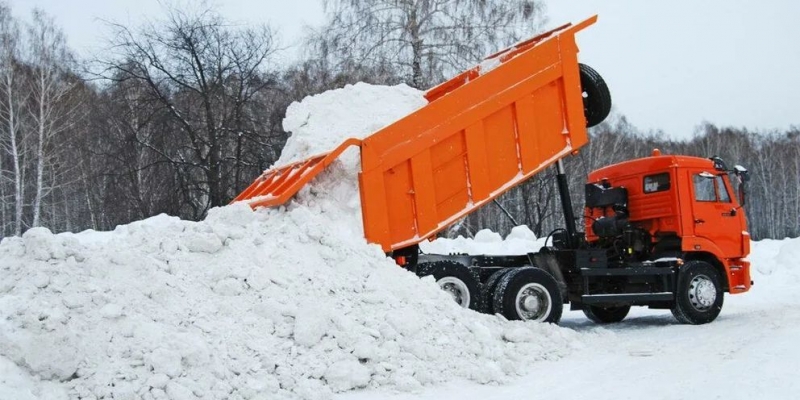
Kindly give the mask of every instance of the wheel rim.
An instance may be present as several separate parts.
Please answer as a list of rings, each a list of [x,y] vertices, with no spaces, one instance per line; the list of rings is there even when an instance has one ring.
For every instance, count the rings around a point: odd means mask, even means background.
[[[521,288],[518,292],[515,301],[516,310],[521,320],[527,320],[542,321],[548,317],[552,308],[552,300],[549,293],[545,287],[538,283],[528,283]]]
[[[708,311],[714,304],[717,297],[717,292],[716,287],[712,280],[707,275],[696,275],[691,281],[689,285],[688,296],[691,306],[699,311]]]
[[[446,277],[437,281],[441,289],[450,294],[453,298],[461,307],[468,308],[470,304],[471,298],[467,285],[460,279],[453,277]]]

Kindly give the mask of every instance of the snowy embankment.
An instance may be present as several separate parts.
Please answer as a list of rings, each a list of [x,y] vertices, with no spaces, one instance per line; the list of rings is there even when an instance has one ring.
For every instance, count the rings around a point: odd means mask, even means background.
[[[114,231],[53,235],[45,229],[32,229],[20,238],[5,238],[0,245],[0,399],[185,399],[378,398],[397,392],[432,398],[682,398],[681,394],[700,394],[705,398],[738,398],[747,393],[762,393],[766,399],[800,391],[794,380],[774,378],[781,371],[793,371],[793,361],[800,356],[793,341],[800,324],[795,287],[800,283],[800,240],[766,241],[752,244],[755,286],[751,294],[728,296],[720,320],[703,327],[677,326],[668,312],[637,311],[618,327],[603,328],[588,324],[575,313],[567,313],[563,327],[509,321],[461,309],[430,279],[420,279],[398,267],[376,247],[363,241],[357,185],[358,156],[350,150],[284,208],[254,211],[243,205],[213,209],[206,220],[194,223],[163,215],[119,227]],[[285,128],[293,133],[279,164],[331,149],[345,137],[365,135],[425,104],[420,92],[406,87],[385,88],[360,84],[309,98],[288,108]],[[524,253],[542,246],[528,229],[518,228],[504,240],[489,231],[480,232],[475,240],[441,240],[423,245],[428,252]],[[726,391],[707,391],[709,378],[712,386],[726,381]],[[748,384],[741,375],[756,373],[756,384]],[[364,391],[334,394],[362,387]]]
[[[800,348],[797,344],[800,331],[800,238],[752,242],[751,260],[754,285],[750,292],[734,296],[726,295],[722,312],[715,322],[700,326],[679,325],[668,311],[634,308],[626,319],[618,324],[600,326],[588,321],[581,312],[565,312],[560,325],[579,334],[583,347],[558,360],[540,362],[529,365],[525,376],[503,385],[478,385],[458,379],[414,394],[406,394],[383,390],[367,390],[338,395],[337,400],[365,400],[377,398],[395,400],[430,400],[475,398],[484,400],[525,399],[617,400],[622,399],[672,400],[682,399],[795,400],[800,392],[800,382],[796,378],[796,364],[800,357]]]
[[[163,215],[119,227],[114,231],[55,235],[43,228],[31,229],[20,238],[4,238],[0,247],[0,399],[66,398],[165,399],[330,398],[333,393],[358,388],[387,388],[406,392],[459,378],[480,383],[503,382],[524,372],[533,362],[557,359],[582,346],[580,337],[573,331],[548,325],[506,321],[459,308],[430,278],[422,280],[398,267],[376,246],[364,243],[356,183],[358,159],[353,153],[333,165],[286,207],[255,212],[244,204],[214,209],[203,222],[190,222]],[[280,163],[329,149],[344,136],[362,136],[424,104],[421,93],[407,87],[385,88],[360,84],[320,95],[290,107],[285,123],[293,135]]]

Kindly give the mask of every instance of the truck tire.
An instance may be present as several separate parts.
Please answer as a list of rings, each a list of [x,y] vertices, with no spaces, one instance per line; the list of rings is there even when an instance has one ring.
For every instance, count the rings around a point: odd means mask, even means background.
[[[715,268],[705,261],[694,260],[688,262],[680,268],[677,285],[675,302],[671,310],[676,319],[681,323],[697,325],[712,322],[719,314],[723,305],[724,295],[721,279]]]
[[[622,321],[626,317],[629,312],[631,307],[630,305],[618,306],[609,306],[609,307],[589,305],[584,305],[582,309],[587,318],[594,322],[599,324],[614,323]]]
[[[584,64],[579,64],[580,81],[583,94],[584,113],[586,120],[586,127],[592,127],[598,125],[609,115],[612,104],[610,92],[603,78],[592,68]]]
[[[462,264],[451,261],[439,261],[420,264],[417,269],[417,275],[421,277],[430,275],[433,276],[440,288],[450,294],[456,302],[462,307],[478,311],[480,306],[480,292],[477,278],[472,273],[469,268]]]
[[[522,268],[516,268],[502,276],[494,292],[493,299],[494,312],[502,315],[509,320],[528,320],[553,323],[558,323],[561,317],[563,309],[563,304],[557,282],[550,274],[541,269],[533,267],[526,267]]]
[[[513,268],[502,268],[491,274],[486,282],[483,286],[481,292],[481,299],[480,312],[489,314],[493,314],[495,313],[493,305],[493,297],[496,287],[504,275],[513,270]]]

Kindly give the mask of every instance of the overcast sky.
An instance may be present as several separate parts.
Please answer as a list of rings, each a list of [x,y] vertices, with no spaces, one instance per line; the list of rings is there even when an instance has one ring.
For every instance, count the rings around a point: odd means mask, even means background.
[[[581,61],[594,67],[608,82],[615,105],[633,124],[644,130],[661,129],[674,138],[688,138],[702,121],[762,130],[781,129],[800,124],[800,22],[800,0],[682,0],[660,1],[628,0],[549,0],[548,13],[551,26],[579,21],[593,14],[600,14],[599,22],[579,35]],[[24,16],[31,7],[40,7],[53,16],[68,36],[69,44],[82,54],[87,54],[101,46],[105,30],[102,19],[137,24],[144,18],[157,18],[160,8],[158,0],[9,0],[17,16]],[[225,18],[242,24],[266,22],[278,30],[285,46],[296,45],[305,25],[317,25],[324,19],[320,0],[215,0]]]

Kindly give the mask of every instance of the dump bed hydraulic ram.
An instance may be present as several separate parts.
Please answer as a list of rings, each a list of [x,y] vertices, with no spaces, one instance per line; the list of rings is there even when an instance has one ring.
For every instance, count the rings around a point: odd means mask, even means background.
[[[567,178],[562,160],[558,160],[556,164],[557,173],[556,177],[559,194],[565,219],[566,239],[566,248],[573,249],[577,248],[578,235],[572,203],[569,191]]]

